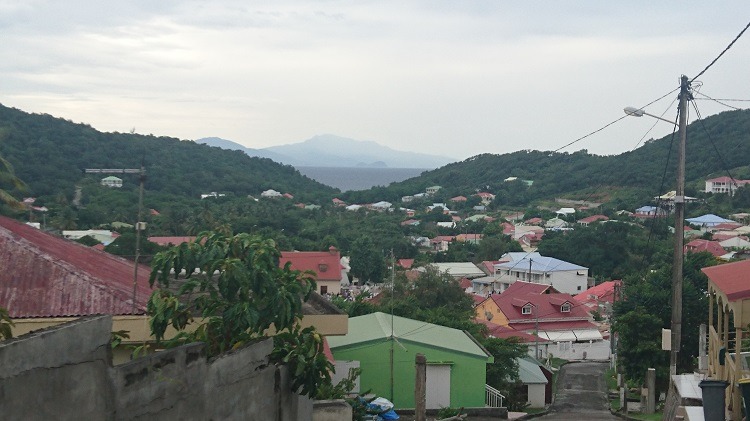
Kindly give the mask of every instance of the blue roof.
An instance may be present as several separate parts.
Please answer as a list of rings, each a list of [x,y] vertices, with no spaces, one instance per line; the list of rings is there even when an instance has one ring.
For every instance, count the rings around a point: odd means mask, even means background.
[[[588,268],[554,258],[542,256],[538,253],[511,252],[506,254],[511,260],[507,262],[496,264],[495,268],[508,270],[518,268],[521,270],[529,270],[529,261],[531,261],[531,272],[550,272],[561,271],[584,270],[588,270]]]
[[[700,225],[705,224],[717,224],[729,222],[734,222],[734,221],[723,218],[713,214],[707,214],[698,217],[686,219],[687,222]]]

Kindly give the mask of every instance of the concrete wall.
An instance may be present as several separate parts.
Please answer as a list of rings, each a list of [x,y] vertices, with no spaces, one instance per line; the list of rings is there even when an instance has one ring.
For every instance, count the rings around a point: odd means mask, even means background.
[[[110,337],[112,321],[110,316],[93,316],[29,334],[13,340],[0,342],[0,413],[3,419],[52,419],[143,420],[204,419],[238,420],[255,419],[293,421],[312,419],[312,401],[291,392],[286,368],[269,364],[268,355],[272,348],[272,339],[266,339],[210,360],[205,357],[202,343],[191,344],[153,354],[115,367],[111,366]]]
[[[108,377],[111,321],[109,317],[98,316],[78,320],[13,339],[0,342],[0,412],[2,418],[22,420],[29,419],[112,419],[114,413],[112,388]]]

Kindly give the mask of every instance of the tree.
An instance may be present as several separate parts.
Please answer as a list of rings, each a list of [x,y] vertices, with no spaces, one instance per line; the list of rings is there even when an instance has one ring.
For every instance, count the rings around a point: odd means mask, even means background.
[[[0,157],[0,204],[4,204],[18,210],[23,208],[23,204],[18,201],[15,197],[13,197],[10,191],[14,189],[21,189],[25,187],[25,184],[18,178],[15,175],[13,167],[10,163],[1,156]]]
[[[520,386],[518,359],[527,356],[527,345],[520,343],[517,338],[510,339],[490,338],[485,338],[480,341],[484,347],[494,358],[494,362],[487,365],[486,379],[488,384],[501,392],[508,399],[507,406],[509,410],[520,410],[527,405],[526,399],[521,398],[519,391]]]
[[[385,262],[382,255],[376,248],[368,236],[363,236],[353,242],[351,249],[350,270],[351,274],[358,278],[362,283],[373,282],[382,282],[385,271]]]
[[[302,315],[302,305],[315,288],[313,274],[291,270],[289,263],[283,268],[279,267],[280,253],[273,241],[249,234],[236,234],[217,232],[200,233],[194,242],[182,244],[159,253],[153,259],[150,284],[158,283],[159,288],[152,293],[147,306],[152,333],[160,344],[171,346],[198,341],[206,343],[207,356],[213,356],[237,348],[250,341],[264,337],[267,330],[272,327],[279,333],[274,339],[275,350],[271,355],[274,362],[286,364],[291,367],[293,389],[314,397],[316,387],[330,381],[331,364],[323,356],[323,345],[319,334],[312,328],[300,329],[298,325]],[[170,325],[178,331],[175,337],[165,340],[165,332]]]
[[[12,332],[12,328],[14,324],[6,308],[0,307],[0,340],[6,339],[10,339],[13,337]]]

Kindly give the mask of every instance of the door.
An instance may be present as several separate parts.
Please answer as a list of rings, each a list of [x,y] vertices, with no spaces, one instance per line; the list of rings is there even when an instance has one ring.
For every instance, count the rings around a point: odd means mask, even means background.
[[[428,364],[426,368],[426,409],[438,409],[451,406],[450,397],[451,366],[443,364]]]

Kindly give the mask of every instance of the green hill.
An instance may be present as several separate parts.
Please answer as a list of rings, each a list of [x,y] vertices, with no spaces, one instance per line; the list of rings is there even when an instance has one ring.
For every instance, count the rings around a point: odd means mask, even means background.
[[[479,191],[489,191],[507,198],[507,205],[523,206],[533,201],[566,196],[605,202],[634,198],[641,201],[675,188],[677,135],[670,153],[670,136],[661,139],[649,141],[634,151],[610,156],[591,155],[584,150],[571,153],[528,150],[499,155],[483,154],[424,173],[419,177],[392,184],[386,188],[374,188],[368,191],[348,192],[342,196],[350,201],[397,200],[402,196],[423,192],[426,187],[437,184],[443,187],[437,200]],[[704,180],[709,177],[723,175],[729,170],[735,178],[750,178],[750,110],[724,112],[689,125],[686,161],[686,192],[692,196],[704,188]],[[514,183],[503,182],[508,177],[534,181],[529,189]],[[665,165],[669,161],[665,175]]]
[[[126,133],[102,133],[85,124],[78,124],[44,114],[32,114],[0,105],[0,153],[15,167],[16,175],[27,183],[30,189],[24,195],[35,196],[57,196],[62,194],[71,199],[76,185],[87,185],[86,180],[98,182],[102,175],[84,175],[83,168],[139,168],[143,161],[147,170],[146,192],[149,196],[158,195],[199,198],[200,194],[214,191],[236,196],[257,195],[268,189],[291,193],[299,200],[314,201],[329,198],[336,190],[305,177],[292,167],[279,164],[267,159],[249,157],[242,152],[224,150],[185,140]],[[121,175],[126,185],[137,184],[137,175]]]

